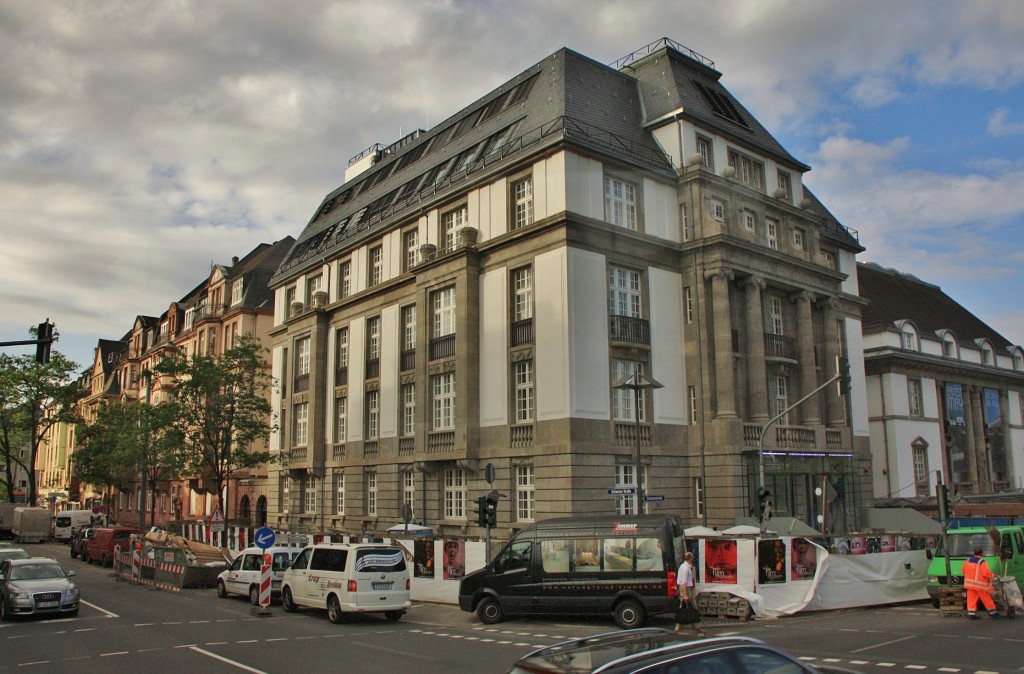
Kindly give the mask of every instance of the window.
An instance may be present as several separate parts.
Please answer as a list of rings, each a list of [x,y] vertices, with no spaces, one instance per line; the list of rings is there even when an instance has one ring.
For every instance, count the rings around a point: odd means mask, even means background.
[[[371,317],[366,320],[367,332],[367,359],[372,361],[380,359],[381,337],[381,326],[379,317]]]
[[[947,333],[943,335],[943,353],[945,357],[952,358],[958,358],[958,351],[956,339],[951,334]]]
[[[341,372],[346,371],[349,364],[349,332],[347,327],[339,328],[336,332],[335,355],[335,365],[336,371]],[[341,385],[347,382],[347,378],[336,377],[335,385]]]
[[[698,423],[699,419],[699,410],[697,392],[697,386],[690,386],[688,389],[688,401],[689,407],[690,423],[694,425]]]
[[[752,158],[737,151],[730,149],[728,152],[728,164],[735,169],[735,176],[738,181],[750,187],[759,191],[764,191],[764,168],[763,163]]]
[[[297,378],[304,375],[309,375],[310,371],[310,337],[299,339],[295,341],[295,374]]]
[[[377,476],[375,471],[368,471],[365,473],[366,479],[366,515],[377,515]]]
[[[725,212],[724,205],[721,201],[715,200],[710,200],[709,205],[709,210],[712,218],[718,221],[724,222],[725,218]]]
[[[351,262],[347,260],[340,263],[338,269],[338,292],[339,298],[344,298],[350,296],[352,292],[351,277]]]
[[[608,176],[604,176],[604,190],[605,220],[611,224],[633,230],[637,230],[636,195],[636,189],[633,184]]]
[[[1013,353],[1013,369],[1019,372],[1024,370],[1024,354],[1017,348]]]
[[[695,518],[702,518],[704,514],[704,487],[702,478],[698,477],[694,477],[694,496]]]
[[[401,310],[402,332],[402,351],[413,351],[416,347],[416,304],[403,306]]]
[[[838,270],[837,256],[835,252],[827,250],[821,250],[823,264],[827,267],[834,270]]]
[[[637,485],[636,478],[636,466],[633,464],[615,466],[615,488],[619,489],[630,488],[636,489]],[[638,514],[637,505],[637,495],[635,490],[633,494],[625,494],[618,496],[616,510],[616,514],[623,515],[629,515]],[[647,471],[646,466],[641,466],[641,477],[646,494]]]
[[[379,245],[369,249],[369,270],[368,285],[372,287],[379,284],[383,281],[383,247]]]
[[[436,338],[454,334],[455,330],[456,311],[455,304],[455,286],[451,286],[432,293],[433,322],[432,331],[432,337]]]
[[[512,271],[513,305],[513,322],[532,318],[533,296],[532,267],[522,267]]]
[[[367,391],[366,396],[366,439],[375,439],[379,437],[380,409],[380,391]]]
[[[687,210],[686,204],[680,204],[680,220],[682,236],[682,240],[685,242],[692,240],[693,236],[693,227],[689,220]]]
[[[713,147],[711,139],[698,135],[696,138],[696,148],[701,157],[701,164],[713,170]]]
[[[455,372],[448,372],[432,376],[432,429],[437,430],[448,430],[454,428],[455,383]]]
[[[465,507],[466,499],[466,488],[464,472],[462,469],[446,469],[444,475],[444,515],[446,519],[464,519],[466,515]]]
[[[905,324],[901,330],[901,340],[902,348],[906,350],[915,351],[917,350],[917,336],[912,326]]]
[[[788,398],[788,383],[786,377],[780,376],[774,377],[773,389],[774,416],[781,415],[789,407]],[[779,425],[789,425],[788,414],[784,414],[779,420]]]
[[[401,415],[401,435],[406,436],[411,436],[415,434],[416,411],[415,383],[402,384],[401,391],[402,408]]]
[[[307,279],[306,288],[306,297],[305,302],[307,306],[312,306],[314,303],[314,294],[323,290],[323,274],[318,274]]]
[[[909,412],[910,416],[917,417],[923,416],[922,389],[922,385],[920,379],[908,379],[908,390]]]
[[[641,293],[640,272],[614,267],[609,267],[609,313],[613,316],[623,316],[637,318],[641,318]]]
[[[991,345],[987,342],[983,342],[981,346],[982,354],[982,363],[985,365],[993,365],[994,361],[994,356],[993,351]]]
[[[790,203],[792,202],[792,183],[790,174],[784,171],[779,170],[777,173],[777,177],[779,189],[783,191],[783,198]]]
[[[517,424],[528,423],[534,421],[534,368],[532,360],[525,360],[513,364],[513,376],[515,388],[515,419]]]
[[[689,324],[693,322],[694,318],[694,310],[692,289],[689,285],[683,288],[684,312],[684,317],[685,323]]]
[[[756,225],[756,217],[754,213],[750,211],[743,211],[742,218],[743,224],[745,229],[749,232],[754,232]]]
[[[532,224],[534,220],[534,208],[532,175],[512,183],[513,204],[513,228],[517,229]]]
[[[463,206],[454,210],[444,213],[442,217],[442,238],[445,250],[452,250],[458,242],[459,231],[467,226],[467,208]]]
[[[804,250],[804,231],[798,228],[794,228],[792,233],[793,239],[793,243],[794,249],[799,250]]]
[[[347,439],[347,396],[337,396],[335,399],[335,412],[334,435],[334,441],[337,443],[344,443]]]
[[[777,221],[770,219],[765,219],[765,239],[766,245],[773,250],[778,250],[778,225]]]
[[[784,335],[783,307],[782,299],[776,296],[769,296],[768,301],[768,333],[775,335]]]
[[[297,302],[297,290],[295,286],[291,286],[285,289],[285,304],[288,312],[287,316],[294,316],[293,307]],[[206,307],[200,306],[199,311],[200,316],[204,315]]]
[[[186,330],[190,330],[193,326],[196,312],[195,308],[189,308],[185,310],[184,320],[184,324],[183,328]]]
[[[613,417],[614,421],[635,421],[634,408],[636,395],[634,391],[629,389],[620,389],[612,388]],[[642,375],[644,370],[642,363],[622,360],[614,360],[612,364],[612,382],[617,381],[622,378],[636,373]],[[645,421],[645,395],[641,390],[639,417],[641,422]]]
[[[914,477],[916,486],[916,495],[921,496],[929,496],[929,485],[928,481],[929,475],[927,451],[928,443],[915,441],[912,445]]]
[[[412,470],[404,470],[401,472],[402,480],[402,496],[401,500],[403,507],[408,509],[410,516],[415,512],[415,472]]]
[[[303,491],[303,513],[314,513],[318,512],[318,483],[316,477],[311,475],[307,475],[304,480]]]
[[[297,403],[294,407],[293,428],[293,446],[306,446],[308,439],[308,402]]]
[[[516,521],[533,521],[535,516],[535,491],[534,466],[530,465],[516,466]]]
[[[335,514],[342,515],[345,513],[345,474],[341,470],[337,470],[334,475],[335,479]]]
[[[243,279],[239,278],[233,282],[232,289],[231,302],[232,306],[236,305],[242,302],[243,296],[243,285],[244,287]]]
[[[403,271],[409,271],[417,264],[418,258],[418,230],[413,229],[403,233],[403,248],[404,252],[403,267]]]

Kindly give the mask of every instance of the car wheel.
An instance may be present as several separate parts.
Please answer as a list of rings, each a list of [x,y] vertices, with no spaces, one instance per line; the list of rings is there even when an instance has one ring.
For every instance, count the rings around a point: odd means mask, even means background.
[[[249,597],[250,603],[254,606],[260,606],[260,597],[259,586],[255,585],[251,585],[249,589]]]
[[[644,607],[638,601],[631,599],[624,599],[615,606],[614,612],[614,616],[616,624],[623,629],[632,629],[642,627],[646,621],[646,617]]]
[[[222,599],[227,597],[228,595],[225,585],[223,581],[218,581],[217,586],[217,596]]]
[[[71,559],[73,559],[77,558],[77,553],[73,544],[70,548],[70,555]]]
[[[931,598],[931,604],[935,609],[939,609],[940,607],[940,602],[938,597],[935,597]]]
[[[384,615],[388,622],[398,622],[402,615],[402,611],[386,611]]]
[[[331,622],[335,624],[341,623],[343,616],[339,600],[338,600],[337,596],[332,594],[328,597],[327,606],[328,617]]]
[[[282,602],[282,606],[285,612],[297,612],[297,607],[293,599],[292,593],[289,587],[283,587],[281,598]]]
[[[476,612],[480,621],[485,624],[495,624],[501,622],[504,616],[502,608],[498,598],[487,596],[479,601]]]

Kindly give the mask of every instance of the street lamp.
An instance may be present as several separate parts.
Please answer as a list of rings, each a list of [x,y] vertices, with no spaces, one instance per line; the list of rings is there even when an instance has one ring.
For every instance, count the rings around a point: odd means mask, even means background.
[[[645,501],[643,491],[641,473],[641,457],[640,404],[643,391],[662,388],[662,384],[651,378],[646,377],[637,370],[632,374],[621,377],[612,384],[612,389],[625,390],[632,390],[634,394],[635,444],[636,453],[635,457],[636,467],[635,477],[637,486],[637,504],[638,514],[642,514]]]

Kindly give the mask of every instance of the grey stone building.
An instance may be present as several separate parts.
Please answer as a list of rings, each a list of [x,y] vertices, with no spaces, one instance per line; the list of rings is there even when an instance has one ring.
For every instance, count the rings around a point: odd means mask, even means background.
[[[833,376],[838,355],[860,363],[860,311],[854,258],[863,247],[802,184],[809,167],[792,157],[725,88],[708,58],[664,39],[609,67],[563,48],[429,130],[415,132],[389,146],[377,145],[351,160],[345,183],[325,197],[274,277],[273,369],[281,385],[273,399],[279,426],[270,448],[282,454],[277,492],[269,505],[271,523],[285,528],[358,533],[400,523],[403,511],[444,535],[478,535],[474,499],[490,490],[485,467],[492,464],[501,501],[498,536],[535,519],[567,514],[636,512],[638,472],[648,512],[680,512],[688,522],[727,525],[756,509],[760,447],[776,511],[833,531],[856,525],[857,508],[870,498],[868,434],[862,368],[854,367],[854,396],[843,397],[829,386],[768,428],[769,421]],[[661,385],[640,394],[612,385],[635,373]]]

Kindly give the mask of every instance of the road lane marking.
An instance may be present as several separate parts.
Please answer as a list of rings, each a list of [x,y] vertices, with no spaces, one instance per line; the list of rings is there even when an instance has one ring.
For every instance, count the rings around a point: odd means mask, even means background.
[[[194,646],[190,648],[195,652],[202,654],[214,659],[254,674],[268,674],[265,672],[248,666],[236,661],[224,657],[198,647]]]
[[[107,617],[112,618],[119,618],[119,615],[86,601],[80,599],[79,603],[87,606],[102,613],[106,614]]]
[[[425,660],[433,662],[437,660],[435,657],[424,655],[420,653],[416,653],[392,648],[379,646],[375,644],[371,644],[364,642],[354,641],[351,643],[364,648],[383,651],[417,659]]]
[[[857,649],[850,651],[852,653],[857,653],[900,642],[912,639],[917,638],[917,635],[911,635],[909,636],[892,640]]]
[[[126,655],[130,654],[130,651],[121,651],[117,652],[100,653],[98,657],[108,657],[113,656]]]

